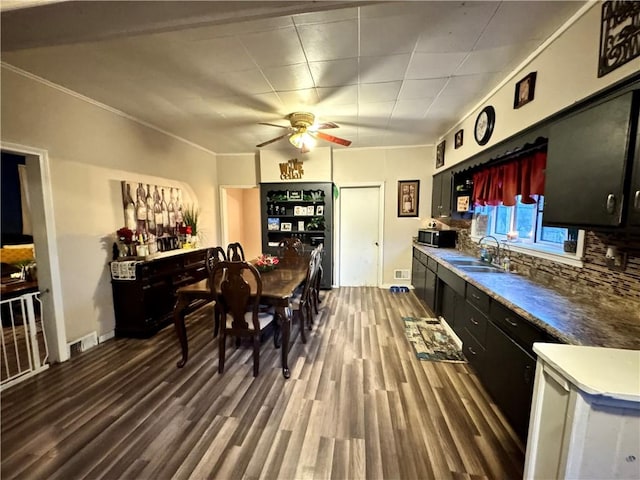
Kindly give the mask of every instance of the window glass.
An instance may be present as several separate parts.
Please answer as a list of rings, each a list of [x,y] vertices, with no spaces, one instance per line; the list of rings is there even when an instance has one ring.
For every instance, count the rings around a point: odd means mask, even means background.
[[[520,203],[520,195],[516,196],[517,202],[515,207],[504,207],[514,210],[514,221],[515,229],[518,233],[518,238],[525,240],[534,241],[535,237],[536,229],[537,204],[524,204]]]
[[[505,235],[510,231],[511,227],[511,209],[514,207],[507,207],[500,205],[501,206],[492,207],[496,209],[496,219],[494,233]]]
[[[476,237],[487,235],[493,235],[502,238],[510,234],[508,238],[514,239],[515,244],[539,244],[547,250],[551,248],[562,253],[564,241],[569,239],[568,229],[556,227],[547,227],[542,225],[544,202],[544,196],[531,196],[538,202],[533,204],[522,204],[518,195],[516,205],[511,207],[503,206],[476,206],[472,222],[471,234]],[[573,231],[571,239],[575,240],[577,236],[577,231]]]

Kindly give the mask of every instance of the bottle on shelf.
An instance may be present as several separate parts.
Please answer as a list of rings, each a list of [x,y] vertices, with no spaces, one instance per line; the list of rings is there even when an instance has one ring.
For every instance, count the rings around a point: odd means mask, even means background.
[[[145,193],[142,183],[139,183],[138,187],[136,191],[136,232],[141,232],[146,228],[147,215]]]
[[[156,233],[156,229],[155,218],[153,208],[153,200],[151,194],[151,189],[149,184],[147,184],[146,195],[147,220],[147,230],[151,233]]]
[[[161,190],[161,206],[163,229],[165,233],[171,234],[172,232],[170,228],[169,217],[168,206],[165,199],[165,191],[163,187]]]
[[[125,204],[125,209],[126,227],[132,231],[135,231],[137,227],[136,216],[136,206],[131,194],[131,186],[127,182],[124,202]]]
[[[162,211],[160,194],[159,194],[157,185],[154,188],[154,213],[157,233],[155,234],[159,237],[164,234],[164,228]]]
[[[172,235],[175,235],[176,231],[176,225],[175,202],[175,197],[174,188],[170,188],[170,197],[168,207],[169,224],[170,230]]]

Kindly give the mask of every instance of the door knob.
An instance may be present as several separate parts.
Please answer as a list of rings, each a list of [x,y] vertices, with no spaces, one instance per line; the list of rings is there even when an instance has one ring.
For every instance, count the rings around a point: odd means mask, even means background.
[[[379,246],[379,244],[376,240],[375,245],[378,246]]]

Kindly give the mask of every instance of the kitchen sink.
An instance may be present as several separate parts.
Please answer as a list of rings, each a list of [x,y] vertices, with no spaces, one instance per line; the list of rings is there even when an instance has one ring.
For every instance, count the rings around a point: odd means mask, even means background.
[[[498,267],[486,264],[470,264],[462,265],[458,266],[459,269],[466,272],[489,273],[504,273],[504,270]]]
[[[479,260],[473,259],[453,259],[449,260],[446,260],[451,264],[457,266],[492,266],[487,263]]]

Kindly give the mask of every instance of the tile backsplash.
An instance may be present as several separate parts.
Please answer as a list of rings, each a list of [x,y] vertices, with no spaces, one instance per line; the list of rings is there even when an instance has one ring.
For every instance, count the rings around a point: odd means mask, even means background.
[[[605,234],[587,231],[585,237],[584,255],[582,268],[572,266],[517,252],[511,252],[510,259],[512,269],[536,282],[574,295],[597,296],[606,295],[611,300],[627,300],[640,303],[640,234],[632,235]],[[458,249],[475,256],[479,255],[478,245],[469,238],[469,222],[456,222],[449,225],[459,229],[458,238]],[[605,258],[607,246],[616,246],[621,251],[627,253],[627,264],[623,271],[612,270],[606,265]]]

